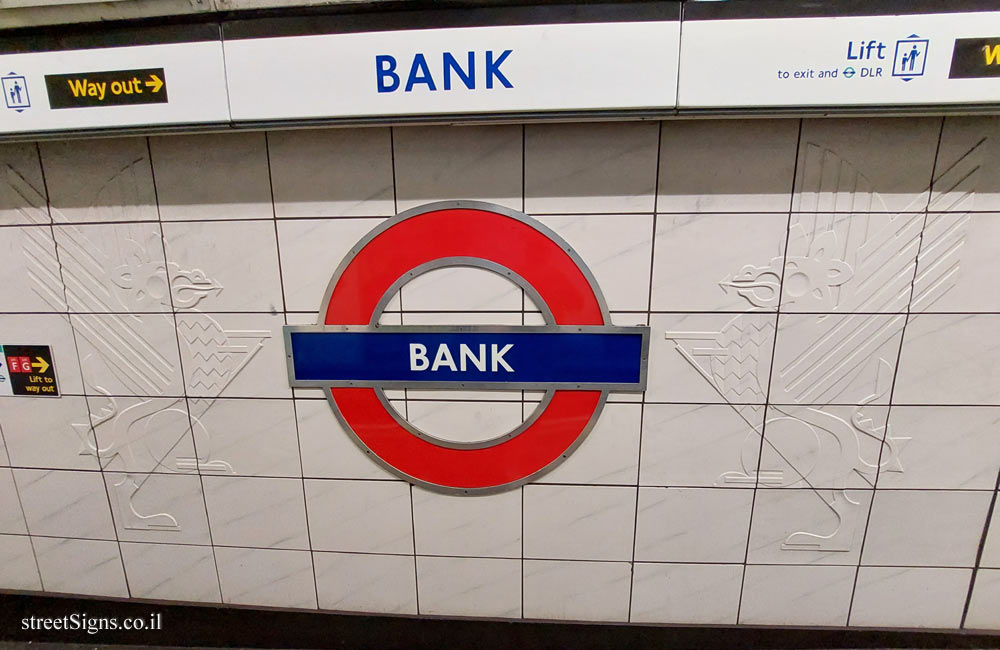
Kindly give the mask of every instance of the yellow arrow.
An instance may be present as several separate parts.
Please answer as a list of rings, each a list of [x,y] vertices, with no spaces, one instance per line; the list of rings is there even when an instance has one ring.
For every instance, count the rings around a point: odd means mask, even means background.
[[[50,365],[46,360],[39,356],[36,356],[37,362],[31,363],[31,366],[38,369],[39,374],[43,374],[49,369]]]
[[[150,80],[146,81],[145,85],[152,88],[151,92],[156,93],[164,86],[164,82],[155,74],[150,74]]]

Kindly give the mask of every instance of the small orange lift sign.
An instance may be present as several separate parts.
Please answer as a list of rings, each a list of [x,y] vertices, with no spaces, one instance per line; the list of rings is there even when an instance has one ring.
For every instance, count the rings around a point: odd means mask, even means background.
[[[0,395],[58,397],[59,391],[50,346],[32,345],[1,345],[0,350]]]
[[[54,109],[168,103],[166,77],[163,68],[112,71],[100,71],[64,74],[46,75],[45,79],[50,107]]]

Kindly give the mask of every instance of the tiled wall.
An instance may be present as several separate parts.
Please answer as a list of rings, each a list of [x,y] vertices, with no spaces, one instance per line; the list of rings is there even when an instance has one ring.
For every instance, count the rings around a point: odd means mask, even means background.
[[[0,397],[0,587],[117,596],[378,612],[606,621],[1000,628],[1000,516],[991,517],[1000,463],[1000,120],[943,118],[651,122],[314,130],[11,144],[0,147],[0,343],[52,345],[64,396],[57,400]],[[649,324],[653,328],[647,392],[613,395],[593,433],[565,463],[533,484],[491,496],[449,497],[406,484],[370,462],[341,429],[319,389],[289,389],[280,326],[314,322],[323,292],[341,258],[367,231],[401,210],[444,199],[477,199],[525,211],[569,241],[593,270],[618,324]],[[385,323],[539,323],[541,316],[519,288],[484,271],[454,269],[431,272],[407,284],[382,318]],[[533,412],[539,393],[408,391],[391,392],[392,404],[417,426],[442,437],[469,441],[509,430]]]

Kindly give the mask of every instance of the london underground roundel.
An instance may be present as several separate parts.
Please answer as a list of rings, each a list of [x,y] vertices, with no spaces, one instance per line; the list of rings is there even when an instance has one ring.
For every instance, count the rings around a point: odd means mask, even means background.
[[[526,483],[568,457],[595,423],[611,391],[637,392],[645,389],[649,328],[612,326],[605,301],[591,273],[568,244],[537,221],[506,208],[477,202],[442,202],[407,211],[373,229],[350,252],[334,274],[321,307],[318,325],[284,327],[290,384],[296,387],[323,387],[335,412],[366,453],[406,480],[438,490],[462,494],[492,492]],[[388,302],[405,283],[430,270],[456,265],[490,270],[520,285],[542,310],[545,326],[379,326],[379,319]],[[545,390],[545,396],[536,412],[517,429],[489,440],[466,443],[442,439],[409,424],[387,403],[385,388],[491,390]]]

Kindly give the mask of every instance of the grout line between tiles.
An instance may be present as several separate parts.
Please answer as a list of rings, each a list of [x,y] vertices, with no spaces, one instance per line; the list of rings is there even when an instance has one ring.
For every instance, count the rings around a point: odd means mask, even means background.
[[[984,552],[992,521],[996,511],[997,496],[1000,491],[1000,470],[998,474],[992,497],[987,512],[980,541],[978,547],[969,586],[964,605],[960,624],[960,628],[965,628],[968,614],[974,593],[974,589],[981,565]]]
[[[892,379],[890,386],[886,411],[886,423],[876,462],[872,498],[869,504],[859,549],[858,562],[848,608],[847,625],[850,625],[859,577],[861,570],[866,542],[877,493],[879,479],[881,475],[881,463],[886,441],[889,437],[894,393],[899,369],[902,359],[906,328],[909,322],[908,315],[901,328]],[[913,273],[911,277],[910,288],[907,298],[906,312],[910,313],[916,288],[916,281],[920,268],[920,254],[928,218],[927,210],[933,195],[936,173],[943,135],[945,121],[942,117],[931,169],[931,175],[917,247],[914,256]]]
[[[172,290],[167,290],[167,294],[171,307],[170,311],[174,326],[174,335],[178,361],[178,370],[180,374],[186,413],[188,421],[188,431],[191,441],[195,459],[195,472],[198,477],[202,495],[202,504],[205,514],[209,538],[216,575],[216,580],[219,591],[220,602],[225,604],[226,600],[222,587],[212,523],[212,519],[207,503],[207,493],[205,489],[204,477],[198,464],[200,457],[192,413],[191,400],[188,394],[187,379],[184,369],[184,363],[178,331],[177,309],[174,303]],[[167,256],[166,244],[162,229],[163,223],[158,194],[155,171],[150,139],[147,136],[146,140],[152,178],[153,189],[160,229],[160,241],[165,262],[169,264]],[[169,288],[170,280],[168,276],[167,281]]]
[[[763,418],[761,422],[760,439],[757,455],[757,465],[754,476],[755,477],[747,528],[747,539],[744,552],[743,569],[736,615],[736,623],[739,623],[742,610],[743,597],[746,583],[746,568],[749,558],[749,552],[753,527],[753,517],[759,485],[759,475],[764,443],[766,436],[767,414],[767,406],[770,402],[770,393],[774,372],[774,360],[776,356],[780,314],[775,321],[769,365],[767,387],[765,395]],[[796,151],[794,160],[789,207],[784,246],[781,257],[782,263],[778,286],[778,295],[779,307],[783,294],[783,286],[791,228],[791,223],[795,198],[795,189],[798,178],[799,159],[802,146],[803,119],[799,119]]]
[[[293,395],[292,402],[292,413],[294,422],[296,438],[296,447],[298,459],[302,497],[303,512],[306,529],[315,602],[319,608],[318,579],[316,572],[310,521],[310,516],[306,491],[305,476],[303,465],[301,439],[297,406]],[[269,193],[272,211],[279,283],[284,314],[284,323],[288,325],[287,299],[285,293],[283,274],[283,268],[274,195],[273,177],[269,145],[269,133],[264,131],[265,155],[268,172]]]

